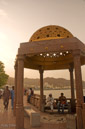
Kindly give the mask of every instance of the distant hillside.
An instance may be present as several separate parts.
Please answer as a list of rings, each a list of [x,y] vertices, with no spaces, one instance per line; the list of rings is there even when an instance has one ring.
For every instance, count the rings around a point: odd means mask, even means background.
[[[48,78],[44,78],[44,87],[47,88],[45,87],[50,88],[69,88],[70,86],[70,81],[66,79],[62,78],[58,78],[46,77]],[[24,78],[24,87],[36,87],[36,88],[40,86],[40,80],[38,79],[34,79]],[[7,84],[10,85],[14,85],[14,78],[10,77],[9,78]],[[83,81],[83,85],[85,89],[85,81]]]
[[[47,82],[51,85],[53,85],[54,87],[57,86],[61,86],[59,87],[65,86],[69,86],[70,85],[70,81],[62,78],[50,78],[48,77],[44,79],[44,83]]]

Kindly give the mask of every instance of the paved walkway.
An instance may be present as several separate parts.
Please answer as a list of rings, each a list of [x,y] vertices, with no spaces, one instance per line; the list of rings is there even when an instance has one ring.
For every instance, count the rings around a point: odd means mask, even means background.
[[[3,101],[4,100],[0,99],[0,129],[15,129],[15,118],[13,114],[13,110],[11,108],[10,103],[9,106],[8,110],[5,110],[3,105]]]
[[[36,128],[37,129],[66,129],[66,121],[65,116],[61,115],[57,115],[57,114],[54,115],[43,113],[40,112],[41,118],[41,125],[40,127],[36,127]],[[8,110],[4,110],[3,101],[4,100],[0,99],[0,129],[16,129],[15,118],[13,114],[13,110],[11,109],[11,105],[10,103],[12,102],[9,102],[9,106]],[[24,123],[25,129],[35,129],[35,128],[31,127],[29,123],[30,122],[30,118],[26,115],[24,117]],[[25,100],[26,107],[28,104],[27,105]]]

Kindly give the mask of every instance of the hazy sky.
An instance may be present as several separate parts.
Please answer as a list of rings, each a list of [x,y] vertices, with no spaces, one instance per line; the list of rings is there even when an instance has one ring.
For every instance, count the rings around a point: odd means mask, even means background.
[[[73,35],[79,39],[84,43],[85,43],[85,0],[0,0],[0,61],[2,61],[5,65],[5,69],[6,73],[10,76],[14,77],[14,63],[18,48],[21,42],[25,42],[29,41],[30,38],[33,33],[38,29],[44,26],[49,25],[58,25],[63,27],[69,30]],[[69,74],[68,70],[64,71],[56,71],[44,72],[44,77],[56,77],[54,78],[63,77],[69,79]],[[25,77],[34,78],[39,78],[39,73],[40,72],[27,69],[25,71]],[[83,80],[85,80],[85,66],[83,66],[82,70]]]

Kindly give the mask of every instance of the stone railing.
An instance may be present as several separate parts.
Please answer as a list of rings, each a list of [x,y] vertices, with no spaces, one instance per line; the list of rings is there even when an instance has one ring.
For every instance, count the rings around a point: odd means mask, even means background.
[[[40,95],[36,94],[35,94],[31,96],[30,101],[31,104],[40,109]],[[45,94],[43,97],[43,104],[45,104],[46,96]]]

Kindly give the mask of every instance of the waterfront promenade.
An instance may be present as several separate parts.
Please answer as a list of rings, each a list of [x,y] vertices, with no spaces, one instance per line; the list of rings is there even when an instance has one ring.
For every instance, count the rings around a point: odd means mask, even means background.
[[[41,119],[41,125],[40,127],[36,127],[36,129],[66,129],[66,120],[65,116],[66,117],[64,113],[64,115],[60,114],[53,114],[41,113],[40,111]],[[11,102],[9,102],[9,106],[8,110],[4,110],[3,101],[4,100],[0,99],[0,129],[16,129],[15,115],[14,117],[13,112],[13,110],[11,108]],[[35,129],[35,127],[31,127],[30,124],[30,118],[26,115],[28,114],[24,113],[24,125],[25,129]],[[26,106],[30,106],[32,105],[28,105],[26,101],[26,97],[24,97],[24,105]]]

